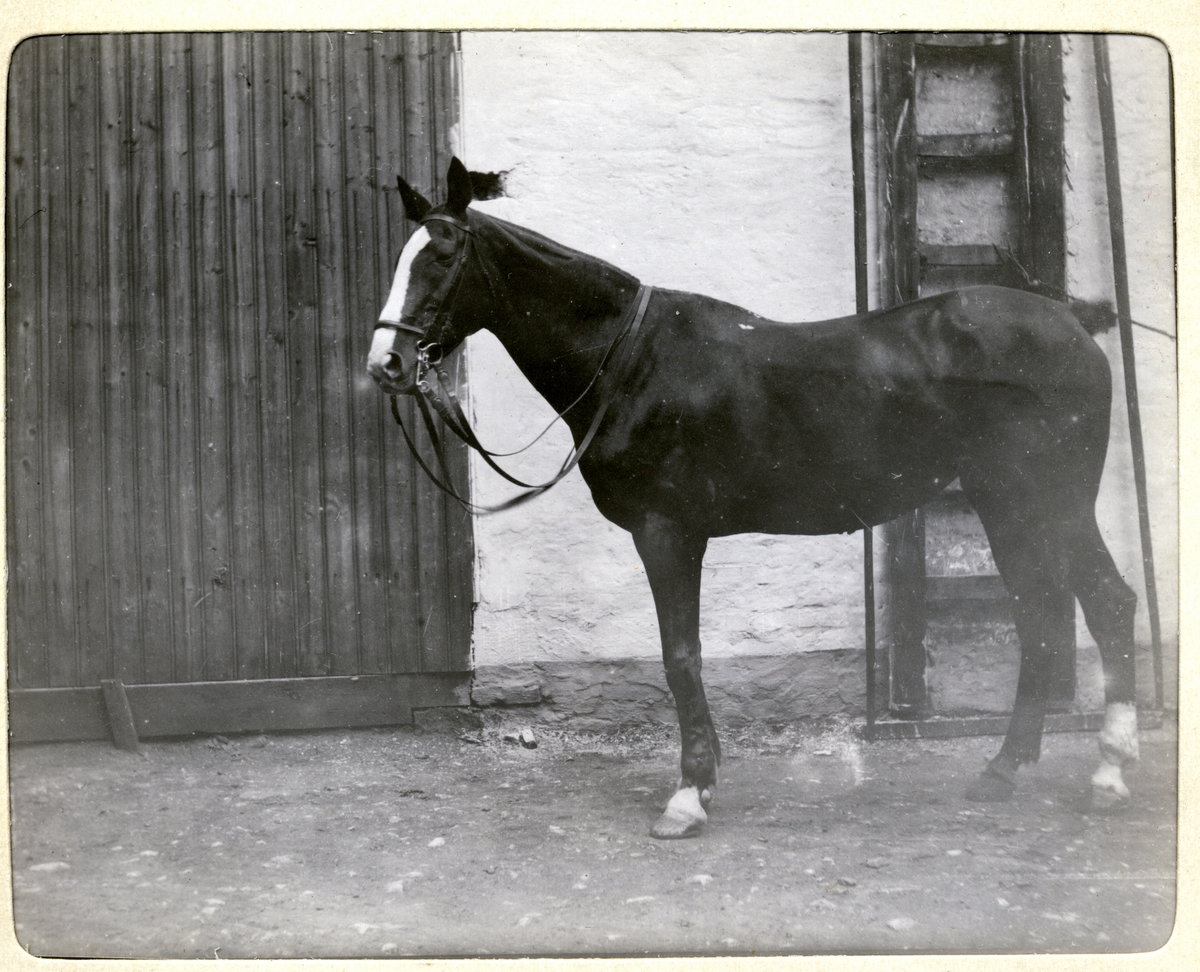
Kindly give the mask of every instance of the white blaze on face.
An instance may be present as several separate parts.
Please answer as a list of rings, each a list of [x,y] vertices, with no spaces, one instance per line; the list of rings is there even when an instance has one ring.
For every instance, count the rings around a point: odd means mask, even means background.
[[[389,296],[379,316],[379,321],[387,323],[399,323],[402,316],[413,264],[416,258],[423,248],[431,242],[431,237],[427,228],[422,225],[408,240],[400,257]]]
[[[428,230],[422,225],[408,240],[399,259],[391,290],[378,319],[380,323],[399,323],[402,316],[413,264],[417,256],[431,240]],[[395,331],[386,327],[377,327],[374,332],[372,344],[368,357],[368,366],[381,367],[395,344]]]

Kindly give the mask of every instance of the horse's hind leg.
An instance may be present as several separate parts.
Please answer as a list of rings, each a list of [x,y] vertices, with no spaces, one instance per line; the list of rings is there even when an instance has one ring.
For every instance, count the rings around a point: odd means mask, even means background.
[[[1071,585],[1082,606],[1088,627],[1099,646],[1105,679],[1106,717],[1099,739],[1101,762],[1092,779],[1093,803],[1101,808],[1128,799],[1130,794],[1122,777],[1122,767],[1138,758],[1138,745],[1135,686],[1134,623],[1137,596],[1122,579],[1101,536],[1093,514],[1081,520],[1071,545]]]
[[[997,565],[1010,595],[1021,650],[1017,692],[1012,719],[999,753],[967,792],[969,800],[1006,800],[1012,796],[1018,766],[1039,759],[1052,658],[1056,652],[1068,650],[1073,641],[1073,613],[1065,609],[1073,602],[1069,581],[1068,555],[1061,524],[1052,517],[1038,517],[1036,508],[1013,509],[1008,503],[996,503],[969,493],[984,524]]]
[[[710,717],[702,682],[699,631],[699,607],[701,566],[708,539],[691,535],[675,522],[651,513],[641,527],[633,532],[635,543],[646,570],[657,610],[667,682],[675,700],[681,732],[681,782],[663,814],[653,826],[651,835],[663,839],[694,836],[707,820],[705,809],[715,790],[719,747]]]

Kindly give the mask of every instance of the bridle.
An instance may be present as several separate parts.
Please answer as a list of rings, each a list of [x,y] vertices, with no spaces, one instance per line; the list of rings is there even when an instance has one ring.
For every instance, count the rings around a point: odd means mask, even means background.
[[[496,453],[484,448],[469,425],[445,368],[443,343],[429,338],[444,334],[456,306],[474,234],[467,222],[451,215],[434,213],[422,218],[421,225],[434,221],[445,221],[466,232],[464,243],[448,276],[435,294],[433,316],[424,327],[405,321],[378,321],[376,327],[417,334],[416,400],[442,475],[435,473],[421,456],[402,419],[396,395],[389,395],[392,414],[413,456],[432,482],[470,512],[481,514],[497,513],[521,504],[556,485],[579,463],[595,436],[625,372],[653,289],[641,284],[626,314],[627,318],[607,350],[595,375],[577,398],[556,415],[555,419],[529,444],[511,453]],[[616,380],[609,385],[583,438],[564,461],[558,472],[549,481],[532,485],[514,477],[496,463],[495,458],[519,454],[532,446],[591,391],[615,361]],[[488,506],[476,504],[460,495],[451,485],[443,443],[429,407],[433,406],[447,427],[482,457],[495,472],[525,491],[501,503]]]
[[[423,326],[400,319],[396,321],[379,320],[375,327],[414,333],[419,336],[417,348],[418,385],[430,366],[438,364],[445,355],[441,342],[430,341],[429,337],[438,329],[444,330],[453,313],[461,287],[473,235],[468,222],[448,214],[435,213],[426,216],[419,221],[422,226],[435,221],[446,222],[462,230],[466,235],[464,244],[457,255],[454,266],[434,295],[436,301],[431,320]]]

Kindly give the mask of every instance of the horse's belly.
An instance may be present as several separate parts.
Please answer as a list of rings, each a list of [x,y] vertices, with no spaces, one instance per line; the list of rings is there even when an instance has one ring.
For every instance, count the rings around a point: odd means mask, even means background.
[[[954,464],[944,461],[919,471],[890,472],[808,469],[784,477],[753,471],[739,481],[728,483],[724,497],[715,497],[710,507],[710,536],[749,532],[815,535],[852,532],[890,520],[933,498],[954,478]]]

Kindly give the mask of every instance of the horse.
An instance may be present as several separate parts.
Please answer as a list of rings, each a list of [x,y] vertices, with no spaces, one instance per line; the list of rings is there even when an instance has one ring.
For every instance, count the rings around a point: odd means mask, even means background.
[[[429,369],[471,334],[486,327],[571,430],[579,470],[601,515],[631,533],[654,598],[667,683],[676,703],[681,739],[680,781],[650,833],[659,839],[690,837],[702,829],[716,788],[720,749],[701,679],[699,616],[702,561],[709,538],[750,532],[811,535],[852,532],[888,521],[932,499],[956,478],[981,520],[1012,603],[1021,650],[1015,706],[1001,747],[966,793],[968,799],[1002,801],[1013,796],[1018,767],[1040,758],[1050,659],[1075,637],[1062,609],[1077,597],[1102,655],[1106,709],[1091,797],[1107,807],[1130,798],[1121,770],[1138,755],[1133,630],[1136,595],[1123,580],[1102,538],[1093,512],[1108,443],[1112,385],[1107,359],[1067,304],[1024,291],[988,286],[951,290],[891,309],[809,323],[781,323],[708,296],[649,287],[617,267],[473,208],[471,175],[456,157],[447,171],[447,202],[437,207],[399,179],[406,216],[418,226],[403,248],[372,342],[366,367],[382,391],[393,396],[429,393]]]

